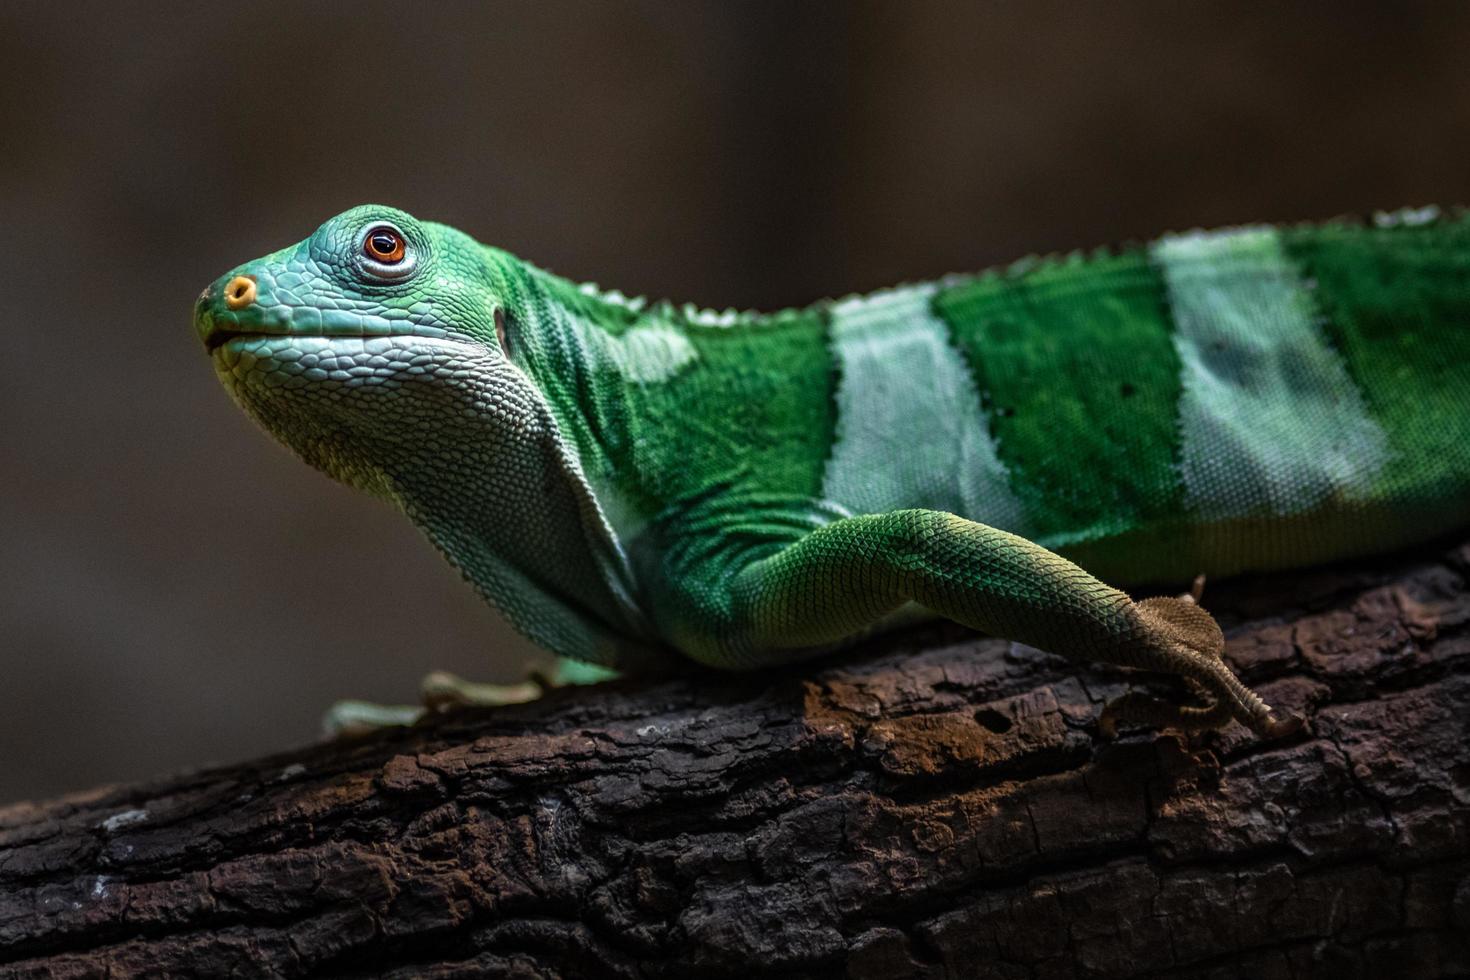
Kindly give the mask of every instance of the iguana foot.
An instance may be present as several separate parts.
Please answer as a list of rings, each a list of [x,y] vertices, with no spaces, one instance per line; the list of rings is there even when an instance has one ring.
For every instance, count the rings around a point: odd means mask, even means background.
[[[356,737],[386,728],[413,725],[428,714],[464,707],[491,707],[523,703],[539,699],[549,690],[562,686],[600,683],[620,676],[611,668],[561,658],[548,674],[533,669],[524,681],[513,684],[493,684],[468,681],[445,671],[434,671],[424,676],[420,683],[421,706],[407,705],[384,705],[358,700],[346,700],[335,703],[322,717],[322,731],[326,738]]]
[[[324,713],[321,723],[322,735],[328,739],[360,737],[385,728],[413,725],[427,713],[425,707],[414,705],[386,705],[357,700],[343,700],[335,703]]]
[[[1304,722],[1300,717],[1271,708],[1239,680],[1223,660],[1224,637],[1217,623],[1197,602],[1204,586],[1201,575],[1188,595],[1145,599],[1133,604],[1134,617],[1141,633],[1141,651],[1135,662],[1140,667],[1180,675],[1205,704],[1198,706],[1175,705],[1138,693],[1128,693],[1107,704],[1098,722],[1103,735],[1113,737],[1120,723],[1145,725],[1191,732],[1221,727],[1234,718],[1264,738],[1279,738],[1297,731]]]
[[[1209,702],[1204,706],[1179,705],[1139,692],[1130,692],[1108,702],[1099,717],[1099,728],[1104,737],[1111,738],[1116,737],[1119,725],[1178,730],[1187,733],[1209,730],[1225,726],[1233,717],[1229,704],[1218,701]]]
[[[1108,702],[1099,716],[1099,732],[1106,738],[1116,738],[1119,727],[1140,727],[1179,731],[1187,734],[1221,728],[1239,717],[1230,702],[1206,700],[1206,705],[1179,705],[1139,692],[1129,692]],[[1305,723],[1305,718],[1290,712],[1267,706],[1263,717],[1240,721],[1266,740],[1283,738],[1298,732]]]
[[[434,711],[442,711],[460,707],[487,707],[523,703],[540,698],[550,685],[535,675],[519,683],[507,685],[471,682],[444,671],[435,671],[425,675],[420,684],[420,696],[425,707]]]
[[[1265,720],[1259,734],[1268,739],[1282,738],[1294,734],[1303,728],[1305,724],[1305,718],[1300,715],[1277,708],[1270,708],[1268,716]]]
[[[411,726],[429,714],[466,706],[494,706],[526,702],[540,697],[551,683],[534,677],[518,684],[500,685],[469,682],[447,672],[435,671],[425,676],[420,684],[421,705],[386,705],[358,700],[345,700],[334,703],[322,717],[322,731],[326,738],[358,737],[386,728]]]

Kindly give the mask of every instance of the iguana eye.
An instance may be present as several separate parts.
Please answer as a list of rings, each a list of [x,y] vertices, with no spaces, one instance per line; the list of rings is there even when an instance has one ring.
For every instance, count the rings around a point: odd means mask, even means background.
[[[406,246],[403,236],[395,229],[385,226],[372,228],[366,235],[363,244],[363,250],[366,257],[383,265],[397,265],[403,261],[406,251]]]
[[[370,280],[389,283],[403,281],[413,275],[419,259],[416,249],[410,249],[407,237],[400,229],[387,222],[380,222],[369,226],[362,234],[358,262],[359,269]]]

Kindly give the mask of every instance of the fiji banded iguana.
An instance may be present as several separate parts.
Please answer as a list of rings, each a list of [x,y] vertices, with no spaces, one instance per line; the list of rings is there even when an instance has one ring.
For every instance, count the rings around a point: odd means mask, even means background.
[[[1239,721],[1265,736],[1290,732],[1299,721],[1262,703],[1221,660],[1222,632],[1191,596],[1134,600],[1114,586],[1293,567],[1401,546],[1470,523],[1470,219],[1425,210],[1310,226],[1258,226],[1166,236],[1146,246],[1044,259],[767,314],[704,311],[573,284],[450,228],[386,207],[362,206],[330,219],[305,241],[238,267],[204,290],[194,320],[220,379],[248,414],[313,466],[398,506],[491,604],[532,640],[562,656],[621,670],[644,670],[673,655],[728,669],[790,662],[923,612],[1063,655],[1182,675],[1200,701],[1183,707],[1133,692],[1107,706],[1101,720],[1201,729]]]

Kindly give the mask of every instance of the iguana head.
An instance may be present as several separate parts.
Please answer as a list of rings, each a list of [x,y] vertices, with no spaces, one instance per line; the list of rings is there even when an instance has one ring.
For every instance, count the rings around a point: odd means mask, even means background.
[[[534,426],[534,392],[525,376],[511,367],[502,347],[502,307],[495,294],[490,260],[481,246],[450,227],[420,222],[398,209],[371,205],[354,208],[327,221],[306,240],[233,269],[205,289],[195,305],[195,326],[224,385],[252,417],[313,465],[339,479],[375,493],[392,493],[395,459],[425,434],[418,429],[445,424],[439,413],[474,407],[513,436]]]
[[[195,303],[194,323],[222,382],[246,412],[315,468],[396,503],[490,600],[546,645],[559,645],[544,636],[563,604],[621,630],[634,618],[625,560],[586,482],[575,448],[563,436],[546,396],[507,353],[506,312],[514,295],[527,349],[538,320],[523,293],[546,275],[447,226],[418,221],[400,210],[369,204],[335,216],[302,242],[237,267],[207,287]]]

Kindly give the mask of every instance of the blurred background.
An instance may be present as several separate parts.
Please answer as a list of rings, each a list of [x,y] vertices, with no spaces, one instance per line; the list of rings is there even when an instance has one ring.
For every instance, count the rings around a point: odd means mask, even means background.
[[[0,11],[0,611],[0,803],[264,753],[313,739],[321,710],[338,696],[411,700],[421,674],[440,667],[485,680],[513,680],[533,655],[389,508],[328,481],[256,430],[219,387],[188,320],[194,295],[229,266],[304,237],[329,215],[371,200],[444,221],[569,276],[706,305],[768,308],[1065,249],[1203,225],[1304,219],[1433,202],[1470,202],[1470,6],[1190,3],[680,2],[65,4],[8,1]]]

